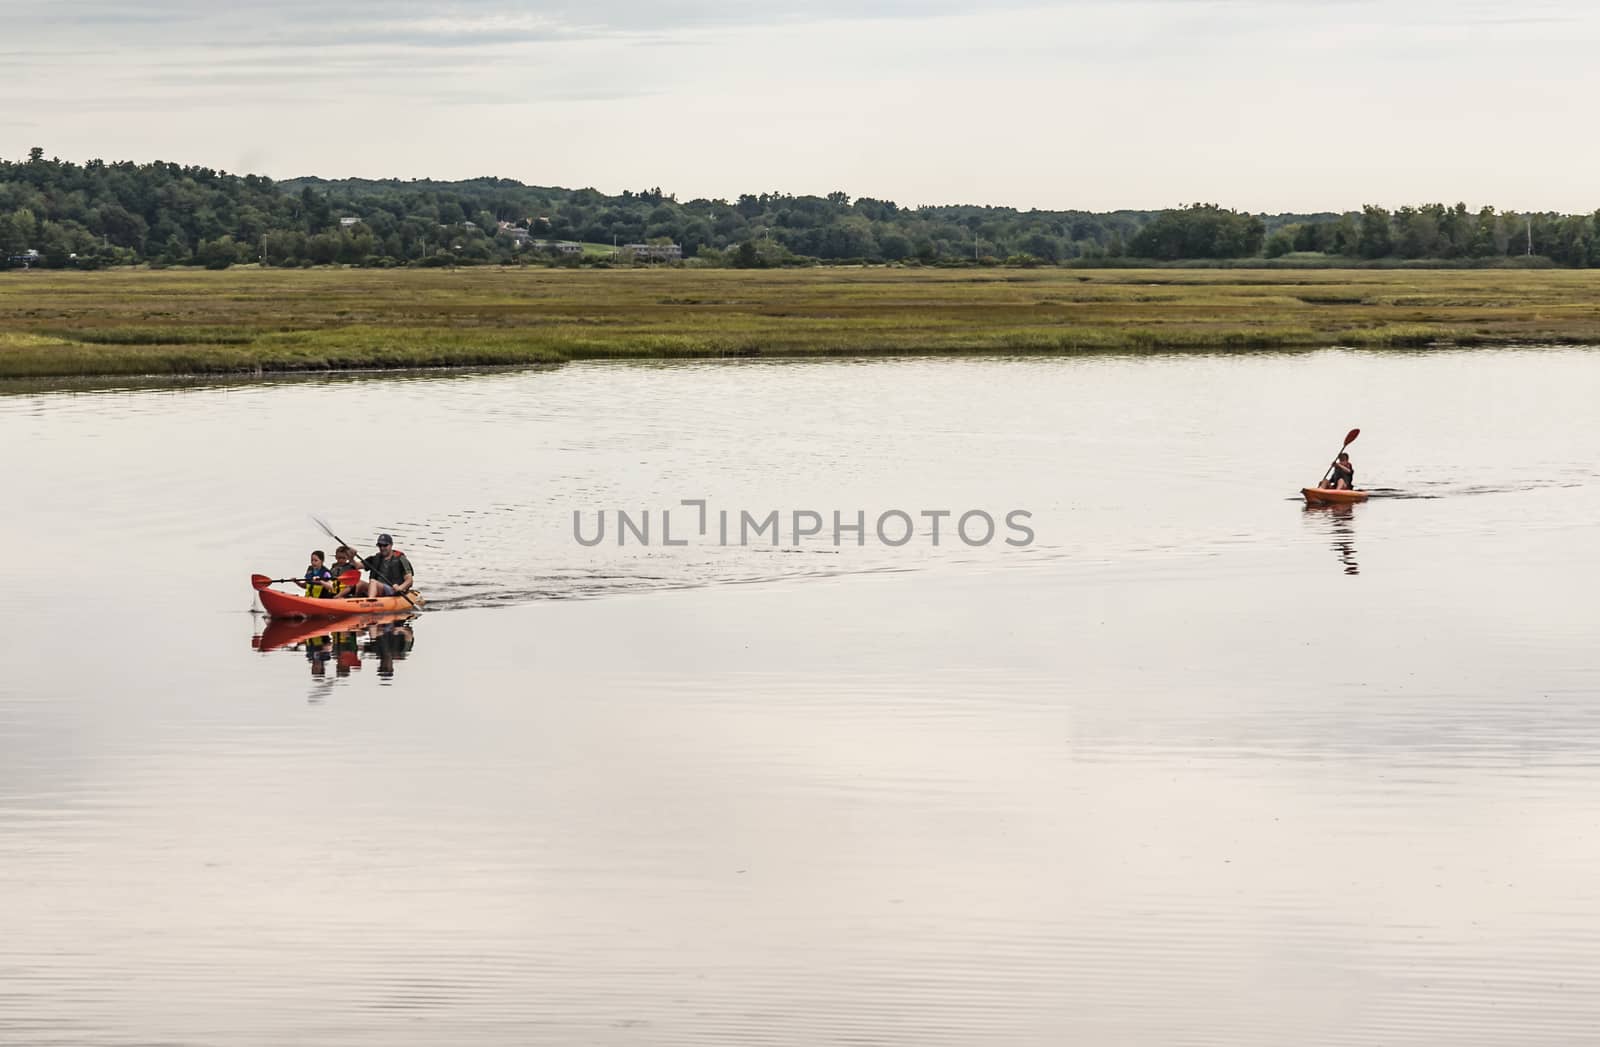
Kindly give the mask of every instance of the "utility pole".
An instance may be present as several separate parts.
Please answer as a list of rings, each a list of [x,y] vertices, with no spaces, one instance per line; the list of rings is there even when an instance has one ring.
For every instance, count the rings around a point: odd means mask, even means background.
[[[1527,216],[1527,255],[1532,256],[1531,221],[1531,214]]]

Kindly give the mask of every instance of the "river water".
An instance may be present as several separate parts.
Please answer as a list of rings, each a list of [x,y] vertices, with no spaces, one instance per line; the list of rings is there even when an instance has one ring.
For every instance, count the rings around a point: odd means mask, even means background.
[[[1600,353],[1579,348],[1460,352],[582,365],[511,373],[95,390],[14,388],[0,398],[7,562],[0,598],[0,1043],[93,1045],[700,1044],[1580,1044],[1600,1029],[1600,673],[1595,669]],[[381,529],[414,561],[429,609],[409,623],[374,622],[330,640],[266,629],[246,576],[296,574],[325,539],[311,513],[368,551]],[[1358,480],[1377,495],[1347,510],[1307,510],[1296,498],[1355,425]],[[993,539],[970,544],[951,528],[977,511],[997,521]],[[738,542],[738,521],[775,513],[780,537]]]

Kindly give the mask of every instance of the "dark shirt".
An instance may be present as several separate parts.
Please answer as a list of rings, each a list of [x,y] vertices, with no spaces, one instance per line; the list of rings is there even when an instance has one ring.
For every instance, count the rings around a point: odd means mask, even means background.
[[[364,558],[362,562],[373,579],[384,582],[393,587],[398,587],[404,580],[407,575],[414,575],[413,569],[407,558],[402,554],[394,554],[387,557],[376,555]]]
[[[1332,481],[1335,483],[1342,479],[1351,486],[1354,487],[1354,472],[1353,467],[1336,465],[1333,469]]]

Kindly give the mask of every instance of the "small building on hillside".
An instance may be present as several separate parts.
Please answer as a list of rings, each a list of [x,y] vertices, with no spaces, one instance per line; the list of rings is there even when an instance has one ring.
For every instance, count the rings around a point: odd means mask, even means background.
[[[620,251],[621,255],[634,261],[651,262],[665,262],[680,261],[682,256],[681,244],[658,244],[632,243],[623,246]]]
[[[534,249],[564,256],[577,256],[583,254],[583,247],[581,243],[570,241],[531,240],[530,245]]]
[[[343,229],[349,228],[360,223],[361,219],[358,217],[348,216],[344,216],[339,219],[339,226]]]
[[[530,244],[530,234],[528,230],[514,225],[508,222],[501,221],[497,223],[497,235],[507,237],[518,250]]]

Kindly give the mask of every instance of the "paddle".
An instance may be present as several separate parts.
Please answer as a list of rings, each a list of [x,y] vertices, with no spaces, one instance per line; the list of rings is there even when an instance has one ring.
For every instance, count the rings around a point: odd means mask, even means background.
[[[270,579],[260,574],[252,574],[251,579],[252,585],[256,590],[264,589],[270,585],[292,583],[304,585],[306,578]],[[357,584],[360,580],[360,572],[356,570],[350,570],[334,577],[344,586],[351,586]]]
[[[313,521],[330,537],[343,546],[354,549],[350,544],[334,533],[329,525],[319,517],[312,515]],[[417,607],[416,601],[409,591],[399,591],[398,595],[403,596],[411,607]]]
[[[1320,487],[1326,483],[1333,470],[1337,466],[1339,454],[1343,454],[1347,447],[1356,440],[1360,433],[1360,428],[1354,428],[1348,432],[1338,453],[1330,465],[1325,471],[1317,486]]]

